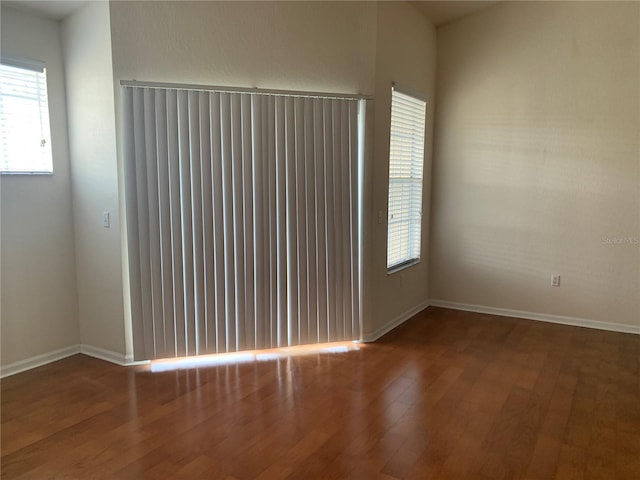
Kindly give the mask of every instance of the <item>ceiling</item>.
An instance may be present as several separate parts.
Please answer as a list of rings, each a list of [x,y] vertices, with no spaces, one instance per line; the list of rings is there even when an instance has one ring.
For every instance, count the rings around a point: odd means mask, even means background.
[[[481,10],[499,2],[497,1],[486,1],[482,0],[474,1],[463,1],[452,0],[448,1],[410,1],[415,7],[437,27],[448,23]]]
[[[456,0],[442,1],[432,1],[419,0],[410,2],[437,27],[483,9],[499,2],[482,0],[472,1],[460,1]],[[60,20],[73,12],[88,2],[90,0],[2,0],[2,3],[20,10],[53,19]]]

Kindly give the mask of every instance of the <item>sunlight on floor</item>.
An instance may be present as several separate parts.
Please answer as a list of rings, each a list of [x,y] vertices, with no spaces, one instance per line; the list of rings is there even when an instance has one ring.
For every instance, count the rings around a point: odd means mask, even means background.
[[[349,341],[331,343],[295,346],[276,349],[248,351],[186,357],[155,360],[151,361],[150,366],[151,372],[161,372],[182,369],[196,368],[261,361],[268,361],[295,356],[306,355],[336,353],[343,353],[360,350],[363,344],[357,342]]]

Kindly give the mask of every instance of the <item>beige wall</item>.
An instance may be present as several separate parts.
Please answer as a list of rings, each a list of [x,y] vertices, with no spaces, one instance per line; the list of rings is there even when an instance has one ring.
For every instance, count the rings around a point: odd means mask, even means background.
[[[378,5],[375,84],[375,110],[373,148],[373,163],[369,168],[371,187],[371,207],[368,225],[370,233],[364,238],[369,251],[368,266],[365,281],[369,282],[367,299],[372,319],[372,332],[380,331],[390,322],[416,307],[425,304],[429,297],[428,286],[428,244],[431,156],[433,137],[436,43],[435,29],[413,6],[403,2],[385,2]],[[427,96],[427,114],[424,169],[422,258],[419,264],[389,275],[386,270],[387,236],[388,171],[389,139],[392,81]],[[382,211],[383,223],[378,223],[378,211]]]
[[[126,355],[125,322],[121,265],[119,205],[115,128],[115,116],[109,18],[109,8],[107,2],[89,2],[85,6],[62,22],[62,38],[65,55],[71,161],[73,172],[72,183],[78,287],[78,302],[81,343]],[[103,228],[102,211],[110,211],[111,228]]]
[[[636,326],[640,324],[640,175],[640,62],[640,4],[636,2],[512,2],[500,4],[437,30],[438,67],[431,265],[431,297],[437,299]],[[551,273],[563,275],[560,289],[549,286]],[[606,239],[627,238],[630,243],[609,244]]]
[[[26,15],[3,6],[1,12],[1,53],[44,61],[47,67],[47,76],[54,175],[0,175],[1,243],[0,273],[2,277],[1,306],[1,362],[3,366],[39,355],[79,344],[72,211],[63,64],[58,23]]]
[[[138,2],[111,2],[111,11],[114,69],[116,79],[186,83],[214,85],[357,93],[372,93],[375,55],[375,5],[357,2]]]

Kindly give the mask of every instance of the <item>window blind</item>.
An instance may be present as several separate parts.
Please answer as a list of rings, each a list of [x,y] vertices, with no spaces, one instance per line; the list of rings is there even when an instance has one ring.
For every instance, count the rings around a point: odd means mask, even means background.
[[[31,60],[8,59],[3,57],[0,67],[0,171],[4,173],[52,173],[52,161],[46,75],[44,65]]]
[[[388,222],[387,269],[393,269],[420,259],[421,249],[422,201],[424,145],[426,102],[422,100],[401,92],[394,88],[392,94],[390,137],[389,171]]]
[[[126,213],[133,325],[134,357],[140,360],[360,339],[360,249],[358,161],[359,101],[352,100],[183,89],[123,86]]]

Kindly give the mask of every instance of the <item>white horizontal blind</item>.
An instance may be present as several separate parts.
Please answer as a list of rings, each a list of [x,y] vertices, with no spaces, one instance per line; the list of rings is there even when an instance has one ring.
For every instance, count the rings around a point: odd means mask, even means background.
[[[0,173],[52,173],[52,161],[46,75],[43,65],[30,61],[11,61],[3,58],[3,62],[0,66]]]
[[[134,347],[137,360],[360,339],[358,192],[358,101],[274,95],[123,86],[126,203]]]
[[[388,230],[387,261],[387,269],[392,269],[419,259],[421,252],[422,195],[426,102],[422,100],[398,91],[394,88],[392,92],[389,167]]]

